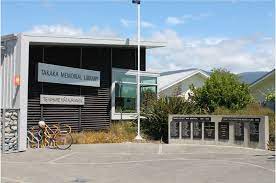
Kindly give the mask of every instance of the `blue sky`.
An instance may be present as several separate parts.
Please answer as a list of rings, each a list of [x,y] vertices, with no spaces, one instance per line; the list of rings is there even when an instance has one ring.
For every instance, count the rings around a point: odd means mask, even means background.
[[[151,50],[148,51],[148,70],[159,71],[182,69],[193,67],[209,70],[215,67],[224,67],[234,72],[238,72],[262,70],[271,70],[274,66],[274,59],[275,49],[274,47],[275,17],[274,1],[237,1],[229,1],[225,0],[215,1],[208,0],[194,1],[165,1],[144,0],[141,5],[142,25],[142,38],[165,41],[169,44],[166,48]],[[62,34],[86,34],[94,36],[132,38],[136,35],[136,7],[130,1],[100,1],[86,0],[78,1],[74,0],[64,1],[59,0],[27,1],[2,0],[2,35],[17,32],[28,32]]]

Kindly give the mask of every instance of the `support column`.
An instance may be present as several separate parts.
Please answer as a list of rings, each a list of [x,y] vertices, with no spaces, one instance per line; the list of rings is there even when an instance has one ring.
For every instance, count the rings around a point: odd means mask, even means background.
[[[20,98],[19,101],[20,117],[18,123],[18,147],[19,151],[24,151],[26,150],[27,140],[27,119],[28,99],[28,86],[29,66],[29,42],[23,34],[20,34],[18,39],[18,43],[17,47],[19,50],[17,54],[17,59],[21,60],[20,61],[20,80],[21,78],[20,85],[19,94]]]
[[[182,137],[182,122],[179,122],[179,139],[183,138]]]
[[[269,121],[268,116],[263,116],[265,117],[261,119],[259,126],[259,143],[258,148],[264,149],[268,149],[269,135]]]
[[[217,145],[218,141],[218,122],[215,122],[215,142]]]
[[[229,142],[230,144],[234,144],[234,143],[235,138],[234,140],[235,136],[234,138],[235,134],[235,130],[234,123],[233,122],[229,122]]]
[[[244,125],[244,145],[245,147],[249,147],[250,135],[250,129],[249,122],[245,122]]]
[[[190,130],[191,132],[190,131],[191,135],[190,139],[193,140],[193,122],[190,123],[190,128],[191,128]]]
[[[171,131],[170,126],[172,121],[172,117],[173,116],[169,115],[168,120],[168,143],[170,143],[171,136],[170,131]]]
[[[264,136],[265,141],[264,148],[268,150],[269,135],[269,117],[267,116],[265,116],[265,119],[263,124],[264,126],[264,135],[265,137]]]
[[[202,141],[204,141],[204,122],[202,122]]]

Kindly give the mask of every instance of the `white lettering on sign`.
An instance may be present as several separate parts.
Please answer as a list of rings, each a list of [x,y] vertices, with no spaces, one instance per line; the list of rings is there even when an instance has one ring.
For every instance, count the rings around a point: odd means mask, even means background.
[[[56,83],[74,85],[87,86],[100,87],[100,71],[96,71],[83,69],[69,67],[54,65],[50,64],[38,63],[38,81],[41,82]]]
[[[40,104],[50,104],[67,105],[84,105],[84,97],[78,96],[68,96],[52,95],[40,95]]]

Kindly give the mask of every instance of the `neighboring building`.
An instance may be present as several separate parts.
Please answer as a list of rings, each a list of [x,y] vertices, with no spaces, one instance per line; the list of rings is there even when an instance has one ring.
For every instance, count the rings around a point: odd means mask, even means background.
[[[275,92],[275,69],[273,69],[273,70],[261,77],[249,85],[251,93],[256,100],[261,103],[263,103],[265,100],[266,94],[271,92]]]
[[[268,73],[269,72],[261,71],[258,71],[254,72],[245,72],[237,74],[239,78],[240,81],[247,84],[251,84],[252,83],[261,77]]]
[[[209,78],[209,75],[205,72],[199,69],[189,69],[185,70],[182,70],[165,72],[161,73],[159,77],[158,78],[158,92],[159,96],[174,96],[176,95],[185,97],[185,99],[188,99],[191,94],[190,87],[192,85],[197,88],[202,87],[204,84],[205,80]]]
[[[0,95],[0,104],[1,110],[12,109],[18,109],[19,113],[17,133],[19,140],[19,150],[26,150],[26,141],[27,129],[32,126],[37,124],[41,117],[45,118],[46,123],[52,124],[57,122],[71,124],[73,131],[97,129],[106,129],[110,127],[111,120],[116,119],[132,119],[136,117],[136,84],[137,62],[137,42],[127,39],[118,39],[98,38],[79,36],[70,36],[40,35],[24,33],[1,36],[1,40]],[[166,44],[162,42],[141,41],[141,88],[148,87],[157,93],[157,78],[158,74],[154,73],[146,72],[146,50],[153,48],[162,47]],[[10,117],[10,112],[6,114]]]

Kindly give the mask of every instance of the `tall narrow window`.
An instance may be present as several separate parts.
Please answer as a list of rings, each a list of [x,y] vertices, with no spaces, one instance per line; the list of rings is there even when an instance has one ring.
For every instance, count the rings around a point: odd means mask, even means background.
[[[116,82],[115,89],[115,112],[119,113],[123,112],[124,113],[135,113],[136,111],[136,86],[135,84],[117,83]]]

